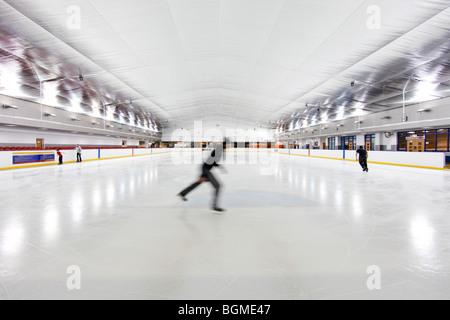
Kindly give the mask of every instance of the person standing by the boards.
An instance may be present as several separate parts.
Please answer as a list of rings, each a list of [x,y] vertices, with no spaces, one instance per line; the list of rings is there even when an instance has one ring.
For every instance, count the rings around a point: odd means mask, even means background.
[[[82,161],[82,149],[80,145],[79,144],[76,146],[76,150],[75,148],[77,155],[77,163],[81,163]]]
[[[56,152],[57,150],[57,154],[59,158],[59,165],[63,165],[63,155],[61,151],[61,149],[57,149]]]

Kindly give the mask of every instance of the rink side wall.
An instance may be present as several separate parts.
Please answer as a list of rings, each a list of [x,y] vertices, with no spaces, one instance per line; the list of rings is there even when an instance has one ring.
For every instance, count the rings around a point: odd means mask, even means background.
[[[379,151],[370,151],[368,162],[372,164],[378,164],[399,166],[420,168],[440,170],[444,169],[446,165],[446,157],[445,153],[435,153],[437,152],[430,153],[393,152]],[[337,160],[356,161],[356,151],[332,150],[280,150],[280,153],[286,155],[299,156]]]
[[[53,165],[57,165],[59,161],[56,151],[46,151],[4,151],[0,152],[0,170],[6,170],[24,168]],[[83,161],[94,161],[116,159],[141,156],[148,156],[160,154],[164,154],[170,152],[177,152],[177,149],[142,149],[138,148],[134,149],[122,148],[124,149],[95,149],[83,150],[82,155]],[[14,157],[26,157],[35,158],[41,155],[54,155],[54,161],[23,163],[14,163]],[[77,159],[77,155],[75,150],[62,150],[64,164],[76,163]]]
[[[369,153],[369,163],[429,169],[444,170],[446,163],[446,153],[421,153],[389,152],[373,151]],[[5,170],[53,165],[58,164],[58,158],[55,151],[2,151],[0,154],[0,170]],[[84,150],[82,156],[84,161],[94,161],[125,158],[143,156],[149,156],[161,154],[189,152],[194,151],[201,154],[202,149],[180,149],[176,148],[170,149],[123,149],[102,149]],[[296,156],[334,160],[349,161],[356,161],[356,151],[315,150],[273,149],[228,149],[227,152],[257,152],[269,154],[278,154],[288,156]],[[63,150],[64,164],[76,163],[76,150]],[[53,161],[22,163],[15,163],[13,159],[28,158],[35,160],[41,156],[53,158]],[[175,158],[175,160],[192,159],[187,154],[186,157]],[[202,162],[202,157],[194,157],[195,162]]]

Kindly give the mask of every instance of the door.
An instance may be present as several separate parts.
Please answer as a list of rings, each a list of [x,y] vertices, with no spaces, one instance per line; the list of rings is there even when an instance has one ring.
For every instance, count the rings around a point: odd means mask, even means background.
[[[354,150],[354,143],[353,142],[349,142],[349,150]]]
[[[37,139],[36,140],[36,147],[40,149],[44,149],[44,139],[39,138]]]
[[[417,143],[417,152],[425,152],[425,140],[418,140]]]
[[[418,140],[409,140],[407,146],[407,151],[410,152],[425,152],[425,141],[421,139],[416,139]]]

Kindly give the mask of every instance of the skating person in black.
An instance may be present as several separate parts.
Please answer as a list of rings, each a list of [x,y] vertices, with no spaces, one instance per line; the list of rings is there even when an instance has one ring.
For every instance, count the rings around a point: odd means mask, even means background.
[[[189,187],[184,190],[180,193],[178,195],[183,201],[187,201],[186,196],[200,185],[205,182],[211,182],[215,189],[214,199],[212,209],[218,212],[222,212],[226,211],[218,206],[218,199],[221,187],[220,183],[217,180],[211,172],[214,167],[218,167],[226,172],[224,168],[217,163],[222,159],[224,150],[226,143],[225,143],[216,145],[213,151],[208,159],[202,166],[202,174],[198,181],[193,184]]]
[[[357,150],[357,161],[359,155],[359,162],[363,170],[363,172],[369,172],[368,165],[368,152],[361,146],[359,150]]]

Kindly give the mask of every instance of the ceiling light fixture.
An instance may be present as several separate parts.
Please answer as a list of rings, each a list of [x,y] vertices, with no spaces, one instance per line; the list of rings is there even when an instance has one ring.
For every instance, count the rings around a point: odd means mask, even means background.
[[[44,113],[44,116],[47,117],[56,117],[56,115],[52,113]]]
[[[432,111],[430,109],[424,108],[425,109],[421,109],[417,110],[417,113],[427,113]]]

